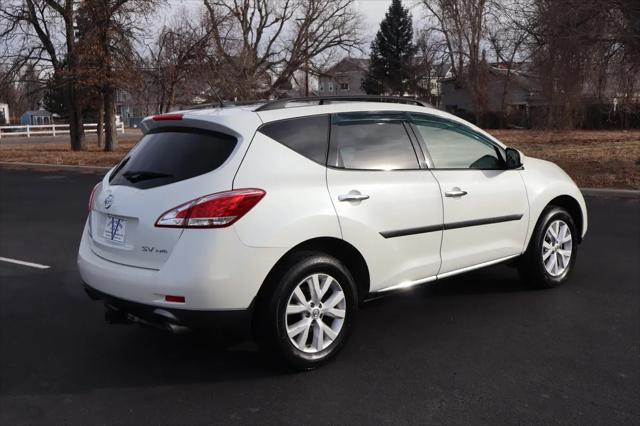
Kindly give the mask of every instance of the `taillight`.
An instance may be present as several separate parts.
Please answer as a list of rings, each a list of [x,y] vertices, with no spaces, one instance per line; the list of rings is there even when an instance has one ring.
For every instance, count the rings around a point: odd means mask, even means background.
[[[154,121],[175,121],[182,120],[183,118],[183,114],[175,113],[171,113],[173,114],[166,114],[156,115],[152,117],[153,122]]]
[[[100,192],[100,191],[102,187],[102,183],[100,181],[99,183],[95,185],[92,191],[89,199],[88,210],[92,211],[94,206],[95,200],[95,198],[98,192]]]
[[[238,220],[249,211],[265,196],[266,192],[260,189],[241,189],[217,193],[205,196],[180,205],[164,213],[156,222],[155,226],[160,227],[195,228],[217,228],[229,226]]]

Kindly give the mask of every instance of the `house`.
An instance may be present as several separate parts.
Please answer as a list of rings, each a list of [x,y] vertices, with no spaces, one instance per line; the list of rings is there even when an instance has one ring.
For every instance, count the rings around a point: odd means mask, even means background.
[[[346,57],[319,76],[318,87],[318,95],[361,95],[366,94],[362,87],[369,63],[369,59]]]
[[[42,109],[37,110],[28,111],[21,115],[20,121],[21,125],[46,125],[53,124],[53,114],[49,111]]]
[[[0,102],[0,125],[5,125],[10,123],[10,119],[9,110],[8,104]]]
[[[451,64],[445,63],[441,63],[431,66],[427,75],[425,81],[420,84],[422,86],[426,86],[429,102],[436,107],[441,107],[442,93],[442,81],[453,77]]]
[[[517,66],[508,71],[503,64],[488,64],[485,75],[486,87],[486,113],[495,119],[501,116],[506,118],[513,124],[521,126],[529,125],[532,111],[547,104],[541,95],[535,78],[526,72],[526,68]],[[464,118],[473,120],[475,109],[472,91],[456,77],[451,76],[440,81],[441,99],[441,108]]]
[[[317,95],[362,95],[366,94],[362,87],[369,65],[369,59],[356,58],[346,57],[330,68],[319,76]],[[452,77],[452,67],[447,62],[431,66],[417,82],[418,86],[414,93],[406,93],[405,96],[411,96],[425,98],[434,106],[440,106],[441,90],[441,80]]]
[[[125,89],[117,89],[115,96],[115,105],[116,115],[120,117],[125,126],[130,127],[137,127],[144,117],[158,112],[159,108],[154,102],[156,99],[148,92],[133,94]]]

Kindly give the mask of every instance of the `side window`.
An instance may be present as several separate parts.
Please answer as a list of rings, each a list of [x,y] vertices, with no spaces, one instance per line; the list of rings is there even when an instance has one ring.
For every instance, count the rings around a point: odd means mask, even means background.
[[[340,168],[366,170],[390,170],[419,169],[419,164],[413,146],[402,121],[398,120],[366,119],[352,119],[346,114],[338,114],[333,120],[331,131],[331,138],[329,160],[329,165]]]
[[[414,122],[422,137],[436,169],[450,168],[457,169],[504,169],[504,162],[498,148],[489,141],[457,124],[437,118],[423,118],[414,116]]]
[[[262,126],[259,131],[265,135],[273,139],[315,162],[325,166],[328,146],[329,130],[329,115],[316,115],[273,122]]]

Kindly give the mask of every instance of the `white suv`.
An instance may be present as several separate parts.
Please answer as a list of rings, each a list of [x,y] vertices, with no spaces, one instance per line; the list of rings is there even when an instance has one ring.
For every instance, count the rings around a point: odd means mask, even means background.
[[[516,258],[523,278],[536,287],[555,287],[566,280],[574,267],[578,244],[587,231],[587,212],[582,194],[568,175],[552,163],[520,155],[480,129],[452,115],[403,98],[320,98],[270,102],[257,105],[189,110],[147,118],[142,122],[143,138],[93,190],[78,256],[79,271],[90,296],[106,301],[108,321],[136,321],[175,330],[250,324],[260,345],[299,369],[311,368],[333,357],[345,342],[361,302],[371,296],[413,286]]]

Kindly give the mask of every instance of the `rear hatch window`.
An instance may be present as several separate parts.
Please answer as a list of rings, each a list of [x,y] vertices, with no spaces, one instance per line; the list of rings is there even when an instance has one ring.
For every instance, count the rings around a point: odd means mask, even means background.
[[[237,143],[237,138],[217,132],[196,129],[174,128],[146,134],[127,155],[110,176],[109,181],[111,185],[121,185],[144,189],[156,187],[181,181],[213,171],[222,165],[229,157]]]

